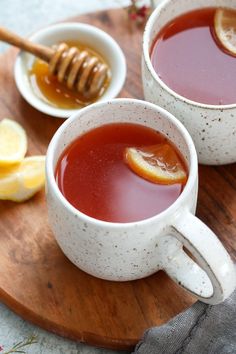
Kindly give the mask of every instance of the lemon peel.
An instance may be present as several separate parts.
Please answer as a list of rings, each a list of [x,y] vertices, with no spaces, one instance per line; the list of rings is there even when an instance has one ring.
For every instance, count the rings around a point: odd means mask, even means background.
[[[23,159],[26,153],[27,149],[27,139],[25,131],[20,124],[13,120],[5,118],[0,121],[0,167],[8,167],[20,163]]]
[[[236,56],[236,10],[223,8],[218,8],[215,13],[214,20],[214,27],[216,36],[219,41],[224,48],[233,55]]]
[[[160,144],[148,147],[140,148],[131,147],[125,149],[125,157],[126,161],[129,166],[135,173],[141,177],[154,183],[165,184],[183,183],[186,182],[187,176],[186,172],[181,161],[175,151],[173,147],[168,144]]]
[[[8,168],[0,169],[0,199],[5,200],[10,200],[18,202],[24,201],[30,198],[44,186],[45,182],[45,156],[31,156],[23,159],[21,163],[12,167]]]

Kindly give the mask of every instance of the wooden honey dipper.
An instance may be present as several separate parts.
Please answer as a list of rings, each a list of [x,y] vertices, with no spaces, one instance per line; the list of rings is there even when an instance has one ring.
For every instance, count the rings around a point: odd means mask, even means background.
[[[107,78],[108,72],[108,66],[100,61],[96,56],[91,56],[88,52],[84,50],[80,52],[76,47],[71,47],[69,48],[67,44],[63,43],[60,44],[51,48],[38,44],[34,43],[11,32],[4,27],[0,27],[0,40],[8,43],[26,51],[45,61],[49,64],[49,72],[54,75],[57,75],[58,82],[62,82],[64,81],[69,89],[75,88],[79,93],[83,94],[87,97],[93,97],[97,95],[103,86]]]

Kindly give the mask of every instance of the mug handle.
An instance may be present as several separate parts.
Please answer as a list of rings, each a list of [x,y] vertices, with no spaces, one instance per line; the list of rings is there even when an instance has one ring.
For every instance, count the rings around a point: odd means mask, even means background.
[[[165,236],[163,240],[165,247],[165,258],[163,266],[163,270],[177,283],[190,292],[198,297],[202,301],[209,304],[216,304],[221,302],[229,296],[235,288],[236,284],[236,278],[235,267],[229,255],[214,233],[201,221],[187,210],[174,220],[171,226],[170,236]],[[175,237],[180,247],[174,248],[170,246]],[[182,246],[184,246],[192,255],[194,260],[185,253]]]

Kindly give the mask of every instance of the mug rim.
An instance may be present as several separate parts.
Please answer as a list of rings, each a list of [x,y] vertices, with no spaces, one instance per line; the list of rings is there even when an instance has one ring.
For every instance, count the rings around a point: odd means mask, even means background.
[[[144,225],[150,222],[156,221],[168,215],[168,214],[177,210],[177,206],[181,204],[193,189],[195,184],[196,178],[198,178],[198,160],[196,150],[192,138],[182,123],[170,113],[166,110],[152,103],[137,99],[127,98],[118,98],[110,100],[94,103],[80,110],[69,117],[58,129],[50,141],[46,155],[46,176],[48,181],[47,188],[51,188],[52,192],[63,206],[72,213],[76,215],[86,223],[94,224],[109,228],[115,228],[119,229],[124,228],[131,228],[138,225]],[[138,106],[145,106],[160,113],[162,118],[170,120],[177,128],[184,139],[188,148],[190,158],[188,168],[189,175],[188,176],[187,182],[183,190],[176,200],[170,206],[154,216],[144,219],[132,222],[111,222],[97,219],[86,214],[75,208],[65,197],[60,190],[56,182],[53,166],[53,160],[56,147],[62,134],[72,122],[78,119],[81,115],[86,113],[93,109],[110,104],[120,105],[121,104],[128,104],[132,102]],[[65,146],[63,150],[67,147]]]
[[[217,105],[203,103],[192,100],[185,97],[179,94],[175,91],[170,88],[164,81],[162,81],[154,69],[151,60],[149,52],[149,46],[148,46],[152,32],[152,28],[155,23],[158,19],[162,10],[165,9],[172,0],[162,0],[156,7],[149,18],[145,26],[142,43],[143,49],[143,57],[145,61],[147,68],[152,76],[159,85],[172,96],[176,99],[180,100],[180,101],[192,106],[207,109],[213,110],[232,109],[236,109],[236,102],[231,104]],[[174,19],[175,17],[171,18]]]

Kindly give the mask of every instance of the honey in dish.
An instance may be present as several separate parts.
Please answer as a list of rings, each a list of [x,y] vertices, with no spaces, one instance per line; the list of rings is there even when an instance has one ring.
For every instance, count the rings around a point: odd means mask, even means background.
[[[187,168],[184,160],[177,148],[163,135],[159,132],[139,124],[127,123],[114,123],[105,125],[94,129],[80,136],[71,143],[64,151],[60,157],[57,164],[55,174],[56,180],[60,190],[67,200],[76,208],[82,212],[94,218],[110,222],[130,222],[142,220],[158,214],[170,206],[178,197],[181,193],[185,185],[186,181],[172,184],[163,184],[153,183],[139,176],[130,169],[124,158],[124,153],[127,148],[132,146],[141,147],[146,147],[158,144],[170,144],[181,161],[187,176]]]
[[[162,29],[157,36],[151,50],[151,58],[152,64],[159,77],[172,89],[179,94],[194,101],[202,103],[219,105],[236,103],[236,80],[234,79],[236,75],[236,57],[228,53],[216,37],[214,27],[214,18],[217,8],[207,8],[186,13],[174,19],[166,25]]]
[[[56,76],[50,74],[48,70],[48,64],[40,59],[35,59],[32,67],[29,73],[30,82],[35,93],[39,97],[43,100],[55,107],[59,108],[68,109],[75,109],[84,107],[94,102],[103,95],[107,88],[110,82],[111,76],[110,70],[108,73],[108,77],[104,85],[97,96],[88,99],[85,95],[80,93],[75,89],[71,89],[67,88],[66,83],[61,83],[58,81]],[[65,43],[70,47],[75,46],[81,51],[86,50],[90,56],[95,56],[101,61],[99,62],[105,63],[105,61],[101,55],[89,48],[77,42],[73,41],[66,41]]]

